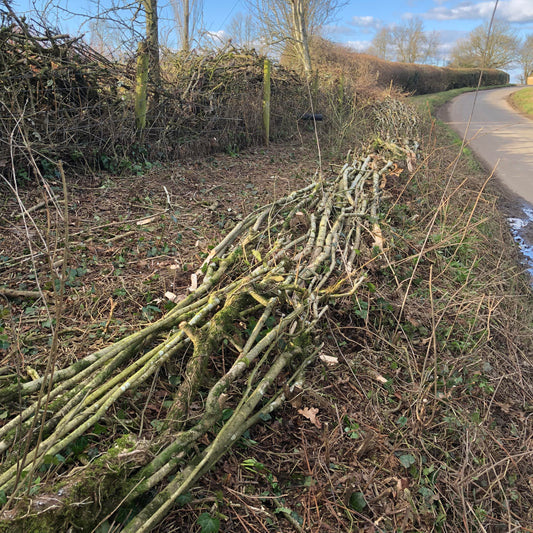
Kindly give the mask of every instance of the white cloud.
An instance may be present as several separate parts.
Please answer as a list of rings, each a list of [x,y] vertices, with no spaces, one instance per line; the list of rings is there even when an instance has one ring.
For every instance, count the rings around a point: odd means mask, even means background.
[[[230,37],[226,31],[222,30],[213,31],[211,30],[205,30],[200,36],[198,40],[198,44],[200,48],[214,49],[218,49],[223,47],[227,44]]]
[[[213,31],[209,31],[209,30],[205,32],[206,39],[207,38],[217,44],[225,43],[228,39],[229,35],[223,30]]]
[[[351,25],[362,28],[369,28],[376,29],[382,25],[382,21],[372,16],[353,16],[350,20]]]
[[[348,41],[343,44],[359,52],[362,52],[368,49],[371,43],[370,41]]]
[[[461,3],[455,7],[436,7],[430,10],[425,14],[425,18],[436,20],[482,19],[488,20],[492,15],[494,8],[494,1],[484,1],[476,3],[468,2]],[[524,23],[533,21],[533,4],[532,0],[501,0],[498,5],[497,12],[497,19],[513,22]]]

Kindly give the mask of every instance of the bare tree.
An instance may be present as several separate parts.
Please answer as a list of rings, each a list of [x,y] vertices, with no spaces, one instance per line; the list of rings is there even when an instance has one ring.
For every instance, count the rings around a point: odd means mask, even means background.
[[[250,14],[243,15],[242,13],[237,13],[232,19],[226,28],[226,32],[234,44],[242,48],[251,49],[255,47],[259,44],[259,40],[252,15]]]
[[[157,89],[160,86],[159,40],[158,24],[159,18],[157,0],[140,0],[144,9],[145,25],[145,38],[139,41],[137,53],[137,63],[135,97],[135,120],[137,129],[142,132],[146,125],[146,120],[148,104],[148,84],[150,80]],[[154,102],[157,102],[158,94],[157,90],[154,93]]]
[[[439,49],[440,49],[441,40],[440,35],[438,31],[425,32],[426,44],[426,54],[425,63],[435,64],[439,64],[443,59],[443,57]]]
[[[529,34],[525,39],[519,49],[518,60],[522,69],[522,78],[524,83],[527,83],[527,78],[533,75],[533,34]]]
[[[393,60],[395,57],[393,47],[391,28],[387,27],[382,27],[377,33],[372,40],[371,44],[367,52],[378,57],[382,59],[389,60]]]
[[[408,63],[426,63],[430,54],[430,40],[424,29],[422,20],[414,18],[409,20],[406,24],[399,26],[395,26],[392,30],[392,41],[395,49],[397,61]],[[434,45],[433,41],[431,44]]]
[[[89,20],[89,45],[103,55],[111,59],[118,59],[120,56],[123,49],[123,43],[120,34],[120,30],[110,20],[98,19]]]
[[[203,9],[203,0],[171,0],[171,4],[177,26],[179,38],[179,47],[182,51],[189,52],[191,48],[192,42],[201,24]]]
[[[450,66],[472,68],[505,68],[509,66],[516,60],[519,46],[519,40],[508,23],[502,22],[494,22],[489,35],[489,24],[487,23],[474,29],[465,39],[458,42],[451,52]]]
[[[159,44],[159,32],[158,28],[159,20],[157,0],[141,0],[145,13],[145,23],[146,39],[149,58],[149,73],[152,83],[158,87],[160,83]]]
[[[312,72],[309,48],[308,32],[309,4],[308,0],[290,0],[291,32],[292,44],[307,76],[310,76]]]
[[[437,32],[425,32],[423,23],[419,18],[414,18],[402,25],[397,25],[390,28],[385,26],[376,34],[368,51],[372,54],[383,59],[392,60],[409,63],[426,63],[431,60],[435,61],[437,56],[436,52],[439,45],[439,36]]]
[[[317,34],[320,27],[331,21],[340,7],[345,4],[343,0],[247,0],[250,7],[250,11],[254,14],[260,35],[271,48],[279,53],[283,51],[294,55],[298,60],[307,76],[311,74],[312,69],[309,48],[309,37]]]

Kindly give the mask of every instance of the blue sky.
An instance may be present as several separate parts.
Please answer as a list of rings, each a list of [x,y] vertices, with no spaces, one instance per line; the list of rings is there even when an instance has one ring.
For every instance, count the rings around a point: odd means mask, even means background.
[[[422,20],[425,30],[439,32],[442,54],[445,59],[447,53],[457,40],[467,35],[476,27],[490,20],[496,1],[426,0],[382,0],[376,3],[352,1],[341,11],[336,27],[332,28],[331,37],[335,40],[349,44],[359,50],[364,49],[375,34],[381,27],[405,23],[409,18],[416,17]],[[521,36],[533,33],[533,0],[499,0],[496,12],[496,18],[510,23],[514,30]],[[336,33],[339,39],[334,39]]]
[[[327,27],[327,36],[334,41],[349,45],[358,50],[364,50],[369,44],[376,32],[384,26],[404,23],[411,17],[419,17],[423,22],[425,30],[439,32],[441,57],[444,63],[448,51],[458,39],[465,36],[476,27],[490,19],[496,0],[471,1],[457,0],[381,0],[373,2],[356,0],[348,0],[347,4],[336,14],[334,22]],[[234,16],[239,13],[245,14],[248,9],[246,0],[203,0],[203,28],[211,33],[222,34]],[[497,19],[509,22],[520,36],[533,34],[533,0],[500,0],[497,9]],[[108,5],[112,0],[42,0],[13,0],[17,8],[26,10],[33,1],[39,6],[45,3],[59,4],[73,11],[83,11],[94,12],[97,4]],[[80,23],[75,19],[66,20],[62,14],[61,27],[69,32],[76,33],[76,27]],[[170,15],[169,0],[159,0],[160,8]],[[114,0],[118,4],[124,0]]]

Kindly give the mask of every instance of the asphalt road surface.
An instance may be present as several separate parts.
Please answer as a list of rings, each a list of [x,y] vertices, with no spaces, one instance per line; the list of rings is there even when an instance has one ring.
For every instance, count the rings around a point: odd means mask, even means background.
[[[526,200],[529,204],[533,204],[533,121],[515,111],[507,101],[507,97],[522,87],[512,87],[482,91],[475,93],[465,93],[453,99],[441,112],[441,118],[463,137],[470,117],[472,115],[466,136],[468,145],[490,170],[495,170],[495,175],[514,193]]]
[[[440,110],[439,115],[442,120],[447,123],[462,137],[466,134],[466,143],[489,170],[494,170],[496,176],[512,194],[507,196],[504,209],[514,237],[524,255],[526,268],[533,278],[533,121],[514,110],[508,102],[508,96],[522,87],[514,87],[482,91],[475,93],[465,93],[455,98]]]

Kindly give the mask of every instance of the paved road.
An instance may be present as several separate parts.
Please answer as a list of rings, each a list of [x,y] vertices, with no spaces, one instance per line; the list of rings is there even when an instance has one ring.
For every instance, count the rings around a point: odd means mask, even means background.
[[[533,121],[516,112],[506,100],[509,95],[521,87],[514,87],[482,91],[478,93],[472,115],[475,93],[465,93],[455,98],[440,111],[440,118],[446,122],[460,135],[464,135],[471,113],[472,117],[466,137],[468,143],[478,157],[491,169],[495,169],[496,177],[514,193],[522,198],[509,199],[504,208],[512,232],[525,258],[525,266],[533,278]]]
[[[478,92],[471,123],[466,136],[469,145],[490,169],[496,169],[496,175],[508,188],[533,205],[533,121],[515,112],[506,100],[509,95],[522,87],[513,87]],[[472,109],[476,93],[464,93],[451,101],[441,112],[441,118],[463,137]]]

